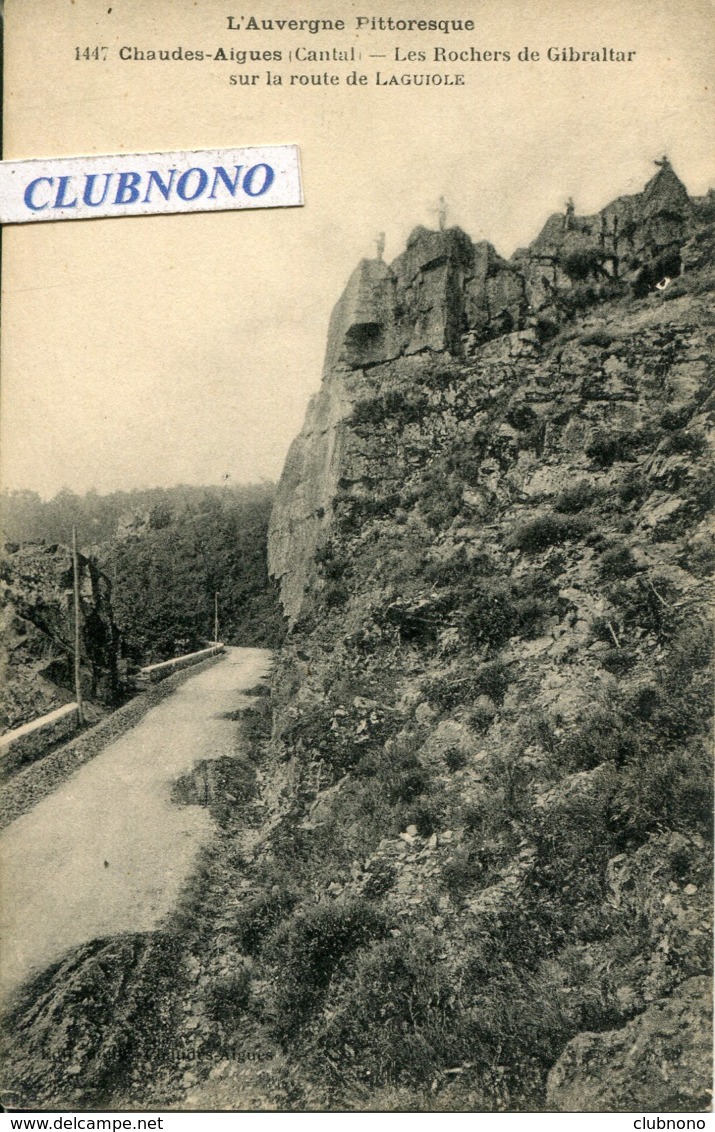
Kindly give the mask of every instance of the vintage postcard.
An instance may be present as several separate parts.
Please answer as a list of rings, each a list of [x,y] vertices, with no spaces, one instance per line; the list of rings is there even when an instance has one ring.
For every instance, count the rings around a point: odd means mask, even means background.
[[[391,0],[374,8],[343,0],[6,0],[2,167],[2,502],[0,772],[2,1103],[6,1112],[123,1113],[132,1129],[188,1113],[210,1123],[232,1113],[478,1113],[483,1121],[576,1113],[595,1129],[617,1112],[635,1129],[706,1128],[712,1087],[712,905],[711,626],[715,297],[715,14],[711,0],[463,0]]]

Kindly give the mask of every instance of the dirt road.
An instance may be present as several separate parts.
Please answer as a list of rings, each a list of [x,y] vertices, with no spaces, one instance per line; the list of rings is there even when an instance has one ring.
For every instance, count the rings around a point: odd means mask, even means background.
[[[219,663],[189,679],[167,699],[151,710],[134,729],[119,738],[30,811],[11,824],[0,836],[2,895],[0,918],[0,998],[79,943],[118,932],[151,930],[173,906],[201,847],[211,834],[212,820],[202,807],[174,805],[170,799],[172,782],[199,760],[235,753],[236,724],[225,715],[247,704],[245,693],[268,671],[270,654],[267,650],[231,648]]]

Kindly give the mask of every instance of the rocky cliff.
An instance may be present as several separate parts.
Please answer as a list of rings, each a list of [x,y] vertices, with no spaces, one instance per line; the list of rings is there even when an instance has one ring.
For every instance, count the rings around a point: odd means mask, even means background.
[[[268,558],[293,629],[275,677],[274,748],[283,752],[294,777],[284,832],[304,902],[283,927],[287,937],[317,898],[337,917],[365,916],[365,938],[347,945],[317,1000],[285,1021],[302,1071],[331,1082],[338,1095],[381,1086],[365,1104],[397,1104],[391,1089],[410,1088],[424,1106],[700,1109],[708,1103],[710,781],[707,600],[715,547],[707,518],[713,501],[714,196],[692,200],[665,159],[642,193],[618,199],[593,217],[578,216],[571,204],[508,262],[461,231],[416,229],[395,262],[363,261],[353,274],[330,322],[323,382],[286,464],[272,516]],[[631,1046],[651,1041],[659,1050],[630,1073]],[[280,1000],[282,978],[266,954],[265,969]],[[286,848],[276,845],[273,860],[289,865]]]
[[[5,660],[0,728],[9,730],[40,716],[74,699],[74,628],[72,559],[68,547],[24,544],[6,547],[0,567],[0,603]],[[89,559],[79,554],[81,622],[81,675],[84,696],[90,701],[110,705],[118,695],[118,660],[119,634],[112,615],[110,581]]]
[[[523,351],[556,330],[561,321],[578,311],[620,293],[646,295],[656,287],[665,288],[683,271],[694,246],[690,238],[715,209],[715,200],[692,201],[667,160],[641,193],[614,201],[595,216],[578,217],[569,201],[564,214],[551,216],[534,242],[506,262],[487,241],[475,244],[458,228],[434,232],[418,226],[409,238],[406,250],[390,266],[377,259],[360,262],[332,314],[329,328],[322,387],[309,406],[304,426],[289,453],[273,510],[269,540],[269,569],[281,584],[284,611],[292,621],[298,616],[317,544],[330,525],[333,503],[341,475],[345,428],[363,371],[398,359],[428,352],[462,359],[476,356],[486,341],[511,335],[509,349]]]

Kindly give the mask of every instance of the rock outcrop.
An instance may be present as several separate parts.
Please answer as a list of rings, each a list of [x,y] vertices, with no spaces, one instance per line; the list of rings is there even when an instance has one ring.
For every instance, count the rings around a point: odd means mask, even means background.
[[[74,699],[73,667],[74,646],[73,579],[71,552],[67,547],[24,544],[20,547],[7,547],[3,557],[0,578],[0,607],[2,611],[5,658],[5,677],[0,725],[4,731],[15,728]],[[110,581],[89,558],[79,555],[81,623],[81,675],[83,692],[88,700],[108,705],[115,702],[119,687],[118,664],[119,634],[112,615]]]
[[[317,898],[337,919],[359,906],[367,924],[377,907],[394,941],[373,942],[336,973],[305,1028],[289,1019],[311,1049],[312,1071],[329,1048],[335,1088],[357,1080],[394,1088],[411,1082],[423,1107],[704,1109],[710,1082],[706,978],[710,963],[710,629],[706,612],[715,548],[708,520],[713,498],[714,205],[710,197],[692,200],[666,160],[641,193],[618,199],[593,217],[579,217],[570,205],[508,262],[458,229],[414,232],[394,263],[362,262],[332,316],[323,382],[285,467],[271,522],[269,560],[292,628],[275,674],[274,751],[293,777],[270,861],[302,861],[303,902],[283,930],[299,932]],[[259,969],[272,986],[282,981],[268,946]],[[416,1063],[438,1046],[421,1087]]]
[[[709,1110],[713,1092],[706,1086],[712,1075],[712,1017],[713,979],[701,976],[686,980],[670,998],[655,1003],[622,1029],[603,1033],[584,1033],[570,1042],[549,1075],[547,1105],[550,1110],[565,1112],[700,1112]]]
[[[283,609],[291,622],[299,616],[316,548],[330,524],[333,500],[339,484],[345,422],[356,398],[356,385],[365,369],[426,352],[465,358],[476,356],[487,341],[500,337],[506,350],[523,352],[543,334],[555,332],[560,320],[617,293],[619,285],[639,296],[682,272],[683,250],[694,230],[696,206],[666,159],[641,193],[617,199],[594,216],[577,216],[569,202],[565,213],[551,216],[533,243],[505,262],[488,242],[473,243],[460,228],[433,231],[418,226],[409,237],[405,251],[388,266],[380,259],[360,261],[331,315],[321,389],[311,401],[301,433],[293,443],[282,474],[271,519],[268,549],[270,574],[280,581]],[[528,332],[523,340],[508,337],[520,331]]]

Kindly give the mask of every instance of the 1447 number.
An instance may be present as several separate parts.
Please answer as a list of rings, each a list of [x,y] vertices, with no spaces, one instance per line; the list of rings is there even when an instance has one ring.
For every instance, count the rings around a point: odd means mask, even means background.
[[[108,46],[97,46],[93,47],[75,47],[75,61],[90,60],[105,61],[107,57]]]

